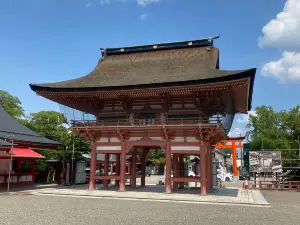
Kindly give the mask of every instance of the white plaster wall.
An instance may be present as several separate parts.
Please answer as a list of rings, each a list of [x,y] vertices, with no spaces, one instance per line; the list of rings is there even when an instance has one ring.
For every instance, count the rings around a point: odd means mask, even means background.
[[[198,140],[194,137],[187,137],[186,140],[188,142],[198,142]]]
[[[115,137],[111,137],[110,140],[110,142],[120,142],[120,140],[119,139]]]
[[[170,142],[184,142],[184,137],[177,137],[175,138]]]
[[[108,143],[108,138],[106,137],[102,137],[97,141],[103,143]]]
[[[149,137],[153,140],[157,140],[162,141],[164,139],[161,137]]]

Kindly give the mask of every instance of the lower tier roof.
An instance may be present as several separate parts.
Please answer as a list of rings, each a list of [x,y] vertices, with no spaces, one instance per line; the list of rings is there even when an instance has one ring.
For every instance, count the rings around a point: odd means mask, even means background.
[[[37,145],[37,144],[45,146],[56,146],[60,145],[60,143],[56,141],[51,140],[40,135],[34,132],[25,126],[21,124],[17,121],[5,111],[2,105],[0,103],[0,139],[12,139],[16,142],[20,142],[28,144],[32,144]]]

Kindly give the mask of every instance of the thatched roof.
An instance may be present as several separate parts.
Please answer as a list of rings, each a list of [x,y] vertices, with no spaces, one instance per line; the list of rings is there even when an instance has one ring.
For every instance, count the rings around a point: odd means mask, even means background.
[[[205,83],[210,82],[235,79],[255,76],[255,69],[239,70],[225,71],[227,70],[219,70],[219,50],[213,46],[213,39],[203,39],[199,40],[189,41],[131,47],[111,48],[103,50],[102,57],[93,71],[85,76],[75,79],[55,83],[37,84],[30,84],[33,91],[46,91],[57,92],[101,90],[112,89],[121,90],[119,89],[137,88],[141,87],[145,88],[155,86],[165,86],[185,84],[193,82],[197,83],[201,82]]]

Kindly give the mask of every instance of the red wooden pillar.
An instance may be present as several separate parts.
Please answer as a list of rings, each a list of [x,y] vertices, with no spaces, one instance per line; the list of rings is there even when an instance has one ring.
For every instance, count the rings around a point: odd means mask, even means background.
[[[145,185],[146,169],[146,152],[147,151],[143,150],[141,160],[141,186],[144,187]]]
[[[173,154],[173,177],[178,177],[179,173],[178,175],[178,154]],[[177,189],[178,187],[178,182],[173,181],[173,189]]]
[[[121,191],[125,191],[125,186],[126,176],[125,172],[126,174],[126,143],[122,143],[121,149],[120,162],[120,181],[119,190]]]
[[[211,144],[210,149],[210,182],[211,180],[210,184],[210,188],[212,191],[213,187],[213,151],[212,153],[213,149],[213,147]]]
[[[206,165],[207,169],[207,190],[209,193],[210,188],[211,178],[211,165],[210,158],[211,152],[210,145],[207,145],[207,155],[206,153],[207,167]]]
[[[137,149],[138,148],[134,147],[132,153],[132,162],[131,167],[132,165],[131,170],[131,188],[135,189],[136,187],[136,173],[137,157]]]
[[[20,173],[21,164],[21,160],[20,159],[16,159],[16,171],[13,172],[18,173]],[[12,162],[11,161],[11,163],[12,163]]]
[[[35,173],[36,164],[34,159],[32,159],[31,162],[31,172],[34,173]]]
[[[89,190],[94,190],[95,188],[95,180],[96,164],[96,141],[93,141],[92,144],[91,154],[90,169],[90,173],[89,186]]]
[[[207,176],[206,166],[207,162],[206,164],[207,158],[206,159],[207,149],[207,145],[206,143],[202,143],[200,146],[200,178],[201,186],[200,191],[201,195],[206,195],[207,193],[207,179],[206,174]]]
[[[179,176],[182,177],[184,176],[184,155],[180,154],[179,157]],[[179,182],[179,188],[182,189],[184,188],[184,182]]]
[[[108,176],[109,170],[109,154],[106,153],[105,155],[104,164],[104,176]],[[108,186],[109,180],[106,180],[106,178],[103,182],[103,186],[104,188],[108,188]]]
[[[167,143],[165,151],[165,162],[166,166],[165,177],[165,185],[166,193],[171,193],[171,148],[170,143]]]
[[[116,154],[116,175],[120,175],[120,154]],[[119,186],[119,180],[115,180],[115,185],[118,186]]]
[[[234,176],[238,176],[237,160],[236,149],[235,141],[231,141],[232,147],[232,154],[233,166],[233,170]]]

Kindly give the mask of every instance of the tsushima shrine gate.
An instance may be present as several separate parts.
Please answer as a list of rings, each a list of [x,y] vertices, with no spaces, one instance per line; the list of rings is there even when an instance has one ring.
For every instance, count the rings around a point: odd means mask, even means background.
[[[37,94],[58,103],[96,116],[96,120],[73,121],[73,130],[92,143],[91,158],[91,170],[89,187],[92,191],[95,187],[95,180],[104,180],[104,188],[108,186],[108,181],[114,179],[119,187],[120,191],[125,191],[125,179],[126,154],[132,154],[131,183],[131,187],[136,188],[136,156],[140,155],[142,168],[141,173],[141,186],[145,186],[145,175],[146,155],[150,149],[164,149],[166,166],[165,177],[165,191],[170,194],[172,188],[184,188],[184,182],[201,182],[201,194],[207,194],[212,187],[212,146],[226,138],[234,117],[234,113],[247,113],[251,108],[252,91],[256,69],[238,70],[227,71],[219,69],[219,49],[212,46],[215,38],[140,46],[102,49],[102,56],[94,70],[84,77],[56,83],[29,85]],[[190,177],[183,175],[183,155],[200,155],[200,176]],[[105,154],[105,163],[104,174],[100,176],[95,176],[96,164],[96,157],[98,153]],[[109,154],[117,154],[117,175],[108,175],[108,164]],[[173,167],[173,177],[170,175]]]
[[[244,145],[240,144],[244,141],[245,137],[240,137],[238,138],[232,138],[225,140],[223,140],[215,145],[214,147],[216,148],[225,149],[231,149],[232,155],[233,174],[234,176],[238,176],[237,158],[237,149],[242,149]]]

